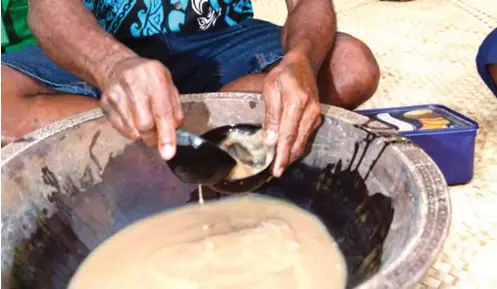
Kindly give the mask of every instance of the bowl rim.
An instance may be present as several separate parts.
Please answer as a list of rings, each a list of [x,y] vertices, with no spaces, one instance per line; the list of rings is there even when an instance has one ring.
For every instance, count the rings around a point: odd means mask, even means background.
[[[390,289],[409,288],[418,283],[438,257],[446,240],[451,222],[451,207],[449,191],[443,175],[432,159],[421,149],[413,143],[405,142],[401,143],[392,143],[390,147],[397,153],[398,157],[403,159],[412,170],[416,188],[422,193],[420,197],[426,205],[427,209],[419,211],[419,230],[414,237],[410,239],[397,259],[381,267],[382,271],[358,285],[356,289],[381,288]],[[19,154],[47,138],[67,129],[104,117],[102,110],[97,108],[61,120],[35,131],[4,147],[0,151],[1,158],[0,169],[6,165]],[[353,125],[375,124],[366,127],[367,132],[382,136],[400,136],[397,132],[376,121],[372,121],[369,117],[337,107],[321,104],[321,113],[326,116]],[[199,94],[182,94],[181,103],[198,102],[209,100],[230,100],[247,102],[264,103],[261,94],[255,93],[203,93]]]

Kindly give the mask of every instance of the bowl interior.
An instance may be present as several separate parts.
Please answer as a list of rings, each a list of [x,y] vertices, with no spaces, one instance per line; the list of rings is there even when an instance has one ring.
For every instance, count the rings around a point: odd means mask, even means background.
[[[157,152],[137,143],[131,143],[119,135],[97,111],[92,111],[30,135],[20,142],[2,150],[2,285],[6,288],[64,288],[80,263],[91,250],[115,232],[138,219],[197,200],[197,187],[181,183],[160,158]],[[332,107],[323,107],[325,120],[309,147],[309,152],[303,160],[291,166],[280,179],[273,180],[255,192],[283,199],[296,204],[318,215],[336,240],[346,259],[348,268],[348,288],[405,288],[418,280],[438,254],[446,234],[450,210],[445,183],[439,171],[425,154],[405,139],[378,123],[356,114]],[[235,94],[184,95],[185,129],[200,134],[216,127],[236,123],[262,123],[264,109],[259,95]],[[212,191],[205,191],[205,199],[213,199],[223,197]]]

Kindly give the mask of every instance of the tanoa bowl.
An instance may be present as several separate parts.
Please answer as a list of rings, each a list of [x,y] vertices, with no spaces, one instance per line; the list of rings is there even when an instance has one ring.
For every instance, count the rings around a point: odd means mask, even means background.
[[[2,288],[65,288],[72,275],[86,256],[103,241],[122,228],[142,218],[198,200],[197,186],[181,183],[155,150],[138,143],[133,143],[119,135],[106,120],[98,109],[57,123],[35,132],[2,149],[1,175],[2,179],[1,212]],[[447,186],[439,169],[421,149],[386,126],[355,113],[334,107],[322,106],[323,123],[308,146],[308,152],[303,159],[290,166],[281,178],[271,180],[254,192],[294,203],[317,215],[337,242],[346,259],[348,274],[347,288],[410,288],[420,280],[439,254],[449,227],[451,210]],[[182,95],[182,104],[185,114],[184,129],[200,135],[215,128],[235,123],[263,123],[264,107],[260,94],[216,94]],[[209,202],[225,195],[207,190],[204,195]]]

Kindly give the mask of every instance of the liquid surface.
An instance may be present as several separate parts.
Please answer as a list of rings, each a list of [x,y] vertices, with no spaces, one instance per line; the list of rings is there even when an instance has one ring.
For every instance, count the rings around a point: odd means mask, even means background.
[[[80,267],[69,284],[69,289],[105,288],[110,289],[144,288],[153,289],[158,288],[235,289],[264,289],[285,288],[289,289],[344,288],[346,279],[346,267],[342,255],[322,224],[311,214],[301,209],[278,200],[258,197],[245,196],[227,198],[220,201],[190,205],[142,220],[124,229],[103,243],[89,255]]]
[[[228,134],[227,138],[220,144],[220,147],[234,157],[237,163],[226,180],[236,180],[246,178],[260,172],[269,166],[274,157],[274,148],[266,146],[263,141],[263,130],[261,129],[254,133],[251,134],[247,132],[236,130],[234,130]]]

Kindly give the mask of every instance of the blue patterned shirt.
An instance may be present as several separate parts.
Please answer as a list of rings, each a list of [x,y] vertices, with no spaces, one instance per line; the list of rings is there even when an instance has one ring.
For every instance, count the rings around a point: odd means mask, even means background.
[[[120,40],[132,37],[141,37],[167,33],[196,32],[225,28],[236,25],[245,19],[253,17],[252,4],[250,0],[81,0],[95,16],[100,26]]]

